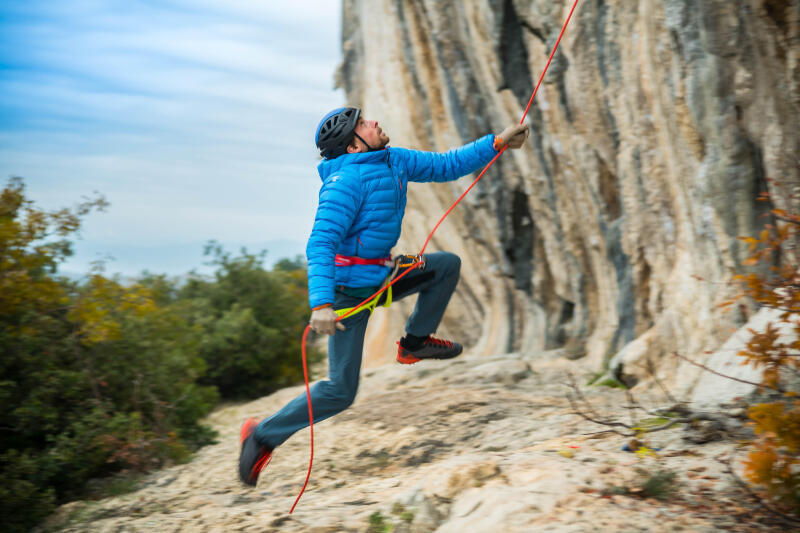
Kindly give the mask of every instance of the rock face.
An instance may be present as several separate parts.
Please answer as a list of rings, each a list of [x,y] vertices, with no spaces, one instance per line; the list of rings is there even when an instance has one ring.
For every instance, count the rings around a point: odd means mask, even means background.
[[[506,152],[440,228],[428,250],[447,249],[463,256],[462,281],[440,332],[463,339],[473,353],[529,352],[560,347],[596,368],[637,338],[647,346],[638,363],[676,351],[692,356],[714,349],[748,318],[746,310],[724,315],[716,306],[730,295],[730,278],[740,271],[744,250],[737,236],[757,233],[772,205],[755,201],[759,192],[770,191],[775,207],[798,209],[800,185],[800,0],[582,0],[527,117],[533,132],[524,150]],[[343,0],[343,61],[336,77],[351,103],[380,121],[396,146],[443,151],[518,122],[572,3],[567,0],[509,0],[441,1]],[[412,185],[400,250],[416,252],[435,222],[467,184],[466,179],[448,185]],[[367,364],[385,362],[412,304],[402,303],[388,313],[375,313],[367,343]],[[632,364],[631,373],[641,372],[644,364]]]

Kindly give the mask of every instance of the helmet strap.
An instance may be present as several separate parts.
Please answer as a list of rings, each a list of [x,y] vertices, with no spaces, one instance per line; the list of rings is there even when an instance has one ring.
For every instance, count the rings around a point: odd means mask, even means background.
[[[358,133],[354,132],[353,132],[355,136],[356,137],[367,146],[369,152],[370,151],[374,151],[375,149],[368,144]]]

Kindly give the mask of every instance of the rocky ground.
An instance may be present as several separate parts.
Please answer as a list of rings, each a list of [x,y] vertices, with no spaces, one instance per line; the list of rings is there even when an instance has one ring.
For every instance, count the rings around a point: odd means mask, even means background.
[[[311,481],[294,514],[287,514],[303,482],[309,455],[308,431],[298,434],[277,451],[255,490],[241,486],[236,477],[239,426],[247,416],[264,417],[304,389],[297,386],[249,403],[218,409],[207,421],[219,431],[219,443],[200,450],[191,462],[149,475],[135,492],[98,501],[72,503],[62,507],[47,523],[45,530],[201,532],[232,531],[506,532],[521,531],[575,532],[602,531],[780,531],[752,512],[751,505],[716,459],[729,455],[735,447],[730,438],[697,445],[684,440],[688,433],[681,426],[652,435],[647,444],[658,449],[656,457],[622,451],[627,439],[610,433],[589,435],[603,429],[574,415],[565,397],[567,372],[575,373],[581,384],[588,380],[580,361],[568,361],[555,352],[534,357],[514,354],[491,358],[462,358],[447,362],[426,362],[411,366],[390,365],[365,371],[359,396],[353,408],[315,427],[316,456]],[[627,421],[624,392],[617,389],[584,387],[587,398],[598,411],[616,414]],[[667,404],[656,387],[637,386],[636,398],[649,405]],[[663,486],[676,489],[670,494],[657,486],[660,478]]]

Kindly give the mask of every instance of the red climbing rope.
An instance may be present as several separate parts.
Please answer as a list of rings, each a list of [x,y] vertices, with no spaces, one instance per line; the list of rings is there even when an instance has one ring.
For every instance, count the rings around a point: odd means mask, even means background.
[[[310,441],[311,451],[307,475],[304,484],[289,513],[292,514],[306,488],[309,481],[313,463],[314,447],[313,420],[313,412],[308,375],[306,355],[306,341],[310,329],[310,325],[305,328],[302,338],[302,358],[309,415]],[[428,236],[418,255],[422,255],[439,226],[450,213],[471,190],[506,149],[506,144],[484,168],[478,176],[450,207],[438,221]],[[579,0],[575,0],[573,5],[555,43],[520,121],[522,124],[536,95],[568,24]],[[420,262],[416,261],[403,272],[358,305],[346,314],[337,318],[337,322],[345,318],[354,312],[360,307],[379,295],[414,269]]]
[[[302,359],[307,399],[309,414],[310,442],[310,458],[307,475],[304,484],[293,505],[289,514],[292,514],[309,481],[313,462],[314,448],[313,417],[313,412],[310,391],[306,353],[306,343],[308,334],[310,330],[310,325],[307,325],[303,333],[302,340]],[[337,318],[337,322],[345,318],[356,311],[362,306],[376,297],[392,285],[401,279],[419,265],[421,261],[415,261],[400,274],[394,278],[386,285],[345,314]]]
[[[420,252],[422,255],[433,235],[439,226],[455,207],[477,183],[506,149],[506,144],[486,166],[471,184],[451,206],[444,214],[436,224],[431,232],[428,236]],[[544,69],[541,74],[520,121],[520,125],[524,122],[531,105],[537,93],[562,37],[579,0],[575,0],[573,5],[563,26],[555,44],[549,56]]]

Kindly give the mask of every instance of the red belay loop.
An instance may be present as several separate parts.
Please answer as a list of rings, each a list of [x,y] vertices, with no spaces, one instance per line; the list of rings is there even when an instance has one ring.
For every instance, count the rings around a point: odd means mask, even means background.
[[[382,258],[364,258],[352,256],[345,256],[337,254],[335,257],[335,266],[371,265],[390,266],[394,266],[394,261],[391,256],[389,256]]]
[[[306,488],[309,480],[313,462],[313,414],[308,377],[306,354],[306,340],[311,326],[306,326],[302,339],[302,358],[309,414],[309,421],[311,452],[307,474],[304,484],[289,513],[292,514]],[[422,255],[439,226],[455,207],[477,183],[498,158],[507,148],[507,146],[502,148],[486,166],[472,183],[450,207],[439,220],[430,233],[418,255]],[[520,124],[524,122],[526,116],[540,86],[579,0],[575,0],[541,74],[521,119]],[[406,269],[375,293],[353,308],[351,312],[374,298],[383,291],[401,279],[415,268],[422,264],[420,259],[407,266],[402,266]],[[346,260],[362,259],[336,255],[337,266],[347,266],[338,264],[341,257]],[[358,263],[354,262],[348,264],[383,264],[376,262],[384,259],[366,260],[362,261],[377,261],[369,263]],[[336,319],[341,320],[347,317],[349,313]]]

